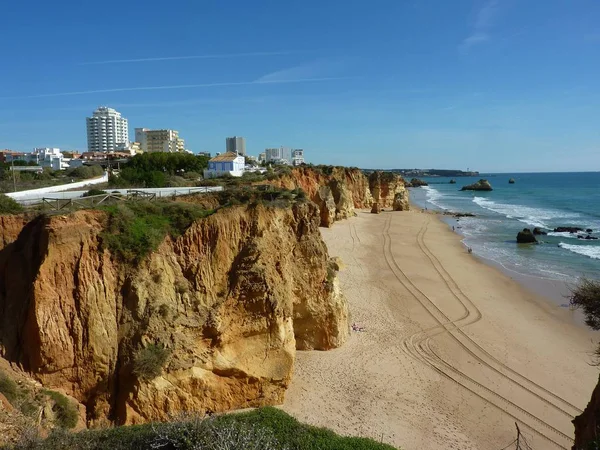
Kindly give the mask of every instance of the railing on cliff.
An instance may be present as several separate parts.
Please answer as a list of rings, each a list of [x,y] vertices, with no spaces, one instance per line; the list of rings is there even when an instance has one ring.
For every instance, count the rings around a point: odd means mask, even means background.
[[[46,212],[56,212],[75,209],[83,209],[96,207],[103,204],[117,203],[128,201],[155,201],[159,199],[174,199],[179,196],[183,195],[198,194],[203,194],[222,190],[222,187],[173,188],[141,189],[120,190],[109,193],[95,195],[66,198],[46,197],[30,200],[25,206],[31,209],[40,209]]]

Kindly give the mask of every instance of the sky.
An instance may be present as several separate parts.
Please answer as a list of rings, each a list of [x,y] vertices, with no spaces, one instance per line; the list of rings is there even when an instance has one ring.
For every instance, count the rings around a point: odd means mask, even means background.
[[[487,172],[600,170],[600,0],[318,0],[288,1],[264,0],[114,1],[32,0],[0,3],[3,36],[0,42],[0,148],[28,151],[35,147],[87,150],[85,119],[99,106],[114,107],[128,119],[131,139],[135,127],[177,129],[191,151],[224,152],[226,136],[245,136],[248,153],[256,155],[265,148],[284,146],[303,148],[308,162],[375,168],[449,168]]]

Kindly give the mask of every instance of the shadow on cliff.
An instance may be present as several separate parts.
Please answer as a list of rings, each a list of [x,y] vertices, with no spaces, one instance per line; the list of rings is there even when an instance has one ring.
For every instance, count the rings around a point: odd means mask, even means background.
[[[35,352],[24,351],[34,347],[39,348],[40,342],[30,338],[39,334],[36,330],[27,330],[32,327],[37,328],[36,322],[30,316],[35,308],[29,308],[34,299],[34,281],[38,275],[41,266],[48,251],[48,231],[46,227],[48,220],[47,216],[39,215],[25,225],[14,242],[10,243],[0,250],[0,279],[4,282],[0,283],[0,342],[3,357],[12,362],[21,363],[25,371],[36,365],[30,358],[35,358]]]

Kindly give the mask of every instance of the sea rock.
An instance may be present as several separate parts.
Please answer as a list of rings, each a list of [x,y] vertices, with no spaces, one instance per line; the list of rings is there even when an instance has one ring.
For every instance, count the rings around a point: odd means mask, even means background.
[[[371,211],[371,213],[375,214],[379,214],[381,213],[381,209],[378,202],[374,202]]]
[[[587,233],[592,233],[593,231],[593,230],[589,228],[585,230]]]
[[[17,231],[18,220],[13,221],[10,229],[2,230],[4,245],[0,252],[0,355],[26,371],[47,388],[61,388],[86,407],[88,426],[107,419],[123,425],[165,419],[181,411],[218,411],[281,403],[292,374],[296,350],[329,349],[341,346],[349,335],[348,305],[339,287],[338,274],[320,234],[321,212],[314,202],[298,202],[287,208],[260,205],[240,205],[222,209],[208,217],[197,221],[178,238],[168,237],[140,263],[133,266],[122,263],[101,244],[107,218],[102,211],[81,211],[63,216],[38,217]],[[132,363],[141,349],[158,342],[171,353],[160,375],[147,381],[134,375]]]
[[[527,228],[525,228],[517,234],[517,243],[533,243],[537,242],[537,240],[531,230]]]
[[[446,211],[442,214],[452,216],[455,218],[470,217],[475,217],[477,216],[473,213],[459,213],[448,211]]]
[[[480,179],[479,181],[470,185],[462,186],[461,191],[469,190],[474,191],[491,191],[493,190],[491,185],[488,181],[484,179]]]
[[[538,227],[535,227],[533,230],[533,234],[536,235],[547,235],[547,232]]]
[[[588,235],[585,238],[585,240],[598,240],[599,238],[594,236]]]
[[[449,184],[456,184],[456,180],[455,179],[451,179],[449,182]]]
[[[415,178],[412,178],[408,184],[407,182],[407,187],[415,187],[428,186],[428,183],[423,180]]]
[[[553,229],[554,232],[564,232],[575,233],[579,232],[584,231],[582,228],[576,227],[558,227]]]
[[[515,183],[515,179],[514,178],[510,178],[508,181],[509,184],[513,184]]]

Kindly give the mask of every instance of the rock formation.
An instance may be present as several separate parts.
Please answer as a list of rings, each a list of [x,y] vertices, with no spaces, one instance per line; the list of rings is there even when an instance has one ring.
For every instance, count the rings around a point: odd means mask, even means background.
[[[565,227],[558,227],[554,228],[553,232],[562,232],[575,233],[579,232],[584,231],[583,229],[578,227],[573,227],[567,226]]]
[[[373,200],[377,202],[381,208],[392,207],[394,211],[403,211],[409,209],[408,192],[405,186],[404,181],[399,175],[389,172],[374,171],[369,177],[369,185]]]
[[[318,228],[324,216],[314,203],[302,201],[287,208],[261,205],[228,207],[192,224],[179,238],[167,237],[152,254],[134,267],[119,261],[101,242],[107,218],[103,211],[81,211],[65,216],[39,217],[25,224],[22,216],[3,217],[0,241],[0,355],[23,368],[47,388],[60,387],[85,406],[88,425],[107,420],[120,424],[159,420],[181,410],[216,411],[280,403],[291,377],[296,349],[330,349],[344,344],[349,332],[347,304],[339,288],[335,263],[330,260]],[[158,369],[158,376],[142,377],[132,370],[141,352],[161,348],[168,356]],[[352,191],[315,185],[312,194],[321,196],[325,205],[337,201],[336,207],[359,204]],[[364,189],[358,199],[370,203],[366,179],[358,179]]]
[[[510,178],[508,181],[509,184],[513,184],[515,183],[515,179],[514,178]]]
[[[361,170],[341,167],[313,167],[303,166],[293,168],[290,173],[276,179],[264,182],[281,188],[292,189],[300,188],[305,192],[308,198],[319,206],[322,227],[331,227],[335,221],[356,215],[355,209],[370,209],[375,201],[382,208],[389,207],[396,211],[409,210],[408,192],[403,179],[395,173],[375,171],[367,178]]]
[[[517,234],[517,243],[533,243],[537,242],[537,240],[531,230],[527,228],[525,228]]]
[[[408,188],[409,187],[415,187],[428,186],[428,183],[423,180],[415,178],[412,178],[409,183],[406,184]]]
[[[461,191],[469,190],[474,191],[491,191],[493,190],[491,185],[488,181],[484,179],[480,179],[479,181],[470,185],[462,186]]]
[[[533,230],[533,235],[547,235],[547,232],[538,227],[535,227]]]
[[[593,448],[590,444],[598,442],[598,423],[600,423],[600,379],[594,390],[591,399],[583,412],[572,421],[575,429],[575,441],[572,450],[579,450]]]
[[[449,182],[449,184],[456,184],[456,180],[455,179],[451,179]]]

